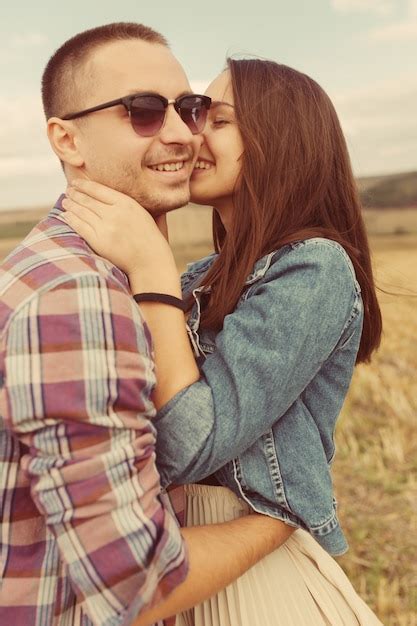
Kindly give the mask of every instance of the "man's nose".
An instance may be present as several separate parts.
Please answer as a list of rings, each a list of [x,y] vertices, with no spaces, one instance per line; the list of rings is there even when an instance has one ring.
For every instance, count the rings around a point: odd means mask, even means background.
[[[181,118],[179,114],[175,109],[172,103],[167,106],[167,108],[165,121],[163,127],[160,132],[159,135],[161,142],[166,143],[188,144],[192,142],[194,136],[189,128]]]

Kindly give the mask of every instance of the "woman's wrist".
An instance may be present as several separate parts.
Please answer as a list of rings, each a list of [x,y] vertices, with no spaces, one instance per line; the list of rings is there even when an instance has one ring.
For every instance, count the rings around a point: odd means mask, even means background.
[[[165,266],[162,268],[155,268],[147,271],[142,269],[128,274],[128,278],[132,294],[157,292],[181,298],[181,287],[180,278],[175,263],[172,267]]]

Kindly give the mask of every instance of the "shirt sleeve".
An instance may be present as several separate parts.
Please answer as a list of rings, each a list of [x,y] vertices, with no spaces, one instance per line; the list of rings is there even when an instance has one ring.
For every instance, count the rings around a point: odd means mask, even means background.
[[[207,357],[201,367],[201,379],[179,392],[159,411],[155,423],[158,429],[157,448],[158,466],[163,484],[195,482],[214,472],[246,450],[281,418],[311,381],[337,345],[343,333],[360,308],[360,298],[352,271],[342,251],[326,243],[314,244],[294,246],[276,261],[246,299],[241,300],[235,310],[225,317],[223,328],[215,339],[215,351]]]
[[[137,306],[116,282],[90,272],[70,279],[29,300],[14,316],[7,333],[5,366],[7,383],[6,425],[20,441],[25,454],[21,463],[30,477],[32,496],[50,531],[54,535],[74,591],[94,625],[112,626],[129,623],[139,611],[161,600],[186,577],[187,569],[185,549],[175,518],[161,503],[159,475],[155,465],[155,429],[151,422],[155,412],[150,397],[155,381],[149,335]]]

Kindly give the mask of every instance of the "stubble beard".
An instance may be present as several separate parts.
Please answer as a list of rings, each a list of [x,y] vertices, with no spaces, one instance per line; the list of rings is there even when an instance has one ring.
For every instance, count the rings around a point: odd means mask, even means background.
[[[156,190],[139,191],[135,200],[145,208],[152,216],[156,217],[185,206],[190,200],[190,196],[189,189],[182,184],[160,193]]]
[[[119,170],[119,176],[115,176],[116,172],[112,172],[112,183],[109,185],[116,190],[129,196],[146,209],[149,213],[155,217],[159,216],[171,211],[182,207],[189,203],[190,199],[190,194],[189,185],[183,183],[165,190],[158,192],[158,189],[153,189],[149,183],[140,185],[141,176],[138,175],[137,169],[130,164],[126,164],[120,172]]]

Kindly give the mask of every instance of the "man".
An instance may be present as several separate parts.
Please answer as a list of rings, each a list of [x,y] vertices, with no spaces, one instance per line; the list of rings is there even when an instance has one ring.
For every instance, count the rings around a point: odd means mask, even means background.
[[[131,295],[126,275],[96,254],[60,218],[62,197],[51,211],[0,267],[0,416],[2,521],[0,623],[74,626],[128,624],[139,614],[138,626],[155,622],[205,599],[226,585],[285,540],[281,524],[262,516],[254,515],[222,525],[179,530],[176,520],[161,496],[154,455],[155,430],[151,422],[155,412],[151,397],[155,382],[149,332]],[[191,97],[187,78],[161,35],[142,25],[121,23],[101,27],[79,34],[64,44],[52,57],[43,76],[43,98],[51,145],[61,161],[67,179],[87,177],[128,194],[143,205],[155,218],[188,202],[188,182],[200,143],[199,131],[204,120],[205,98]]]

